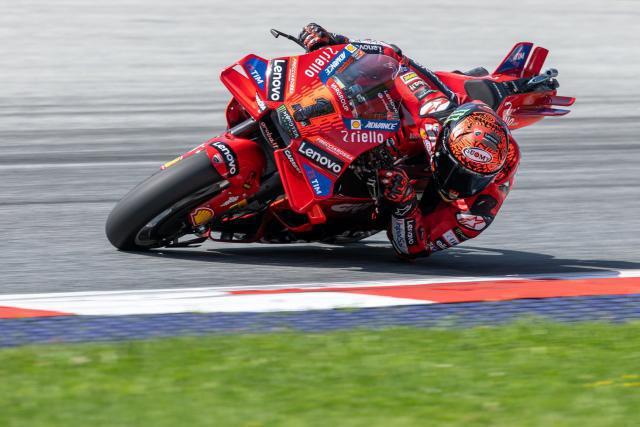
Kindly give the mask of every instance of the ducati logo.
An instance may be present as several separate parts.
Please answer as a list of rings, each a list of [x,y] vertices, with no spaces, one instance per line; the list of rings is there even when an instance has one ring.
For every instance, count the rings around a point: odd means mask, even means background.
[[[220,141],[212,142],[211,146],[218,150],[219,154],[214,155],[212,159],[214,163],[220,163],[221,159],[225,164],[229,176],[234,176],[238,174],[238,163],[235,155],[229,146],[225,143]]]

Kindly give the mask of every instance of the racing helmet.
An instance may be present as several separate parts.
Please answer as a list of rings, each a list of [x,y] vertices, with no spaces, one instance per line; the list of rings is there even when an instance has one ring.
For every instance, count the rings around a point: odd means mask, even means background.
[[[491,108],[485,104],[475,102],[462,105],[455,109],[444,122],[442,131],[436,143],[431,161],[431,167],[436,188],[442,198],[450,201],[470,197],[479,193],[489,184],[503,167],[507,158],[509,138],[509,131],[506,125]]]

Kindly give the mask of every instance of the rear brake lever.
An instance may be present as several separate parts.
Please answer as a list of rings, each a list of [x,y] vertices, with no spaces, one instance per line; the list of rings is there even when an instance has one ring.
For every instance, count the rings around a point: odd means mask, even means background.
[[[274,38],[279,38],[277,37],[282,36],[294,42],[300,46],[306,51],[307,50],[303,43],[302,43],[295,37],[280,31],[276,29],[271,29],[270,32]]]

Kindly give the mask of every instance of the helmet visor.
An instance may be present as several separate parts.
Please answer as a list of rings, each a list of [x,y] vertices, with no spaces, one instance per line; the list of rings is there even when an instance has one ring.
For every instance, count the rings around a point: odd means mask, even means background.
[[[435,182],[441,194],[450,200],[470,197],[479,193],[491,182],[496,174],[484,175],[469,170],[465,168],[444,148],[444,144],[440,144],[440,148],[435,154],[433,159],[434,165],[434,170],[433,174]]]

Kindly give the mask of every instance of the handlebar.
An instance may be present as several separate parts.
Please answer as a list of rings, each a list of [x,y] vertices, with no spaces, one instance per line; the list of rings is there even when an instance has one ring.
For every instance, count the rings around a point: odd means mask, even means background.
[[[303,43],[302,43],[295,37],[280,31],[276,29],[271,29],[270,31],[271,35],[275,38],[277,38],[281,36],[290,40],[302,47],[306,52],[306,48]]]

